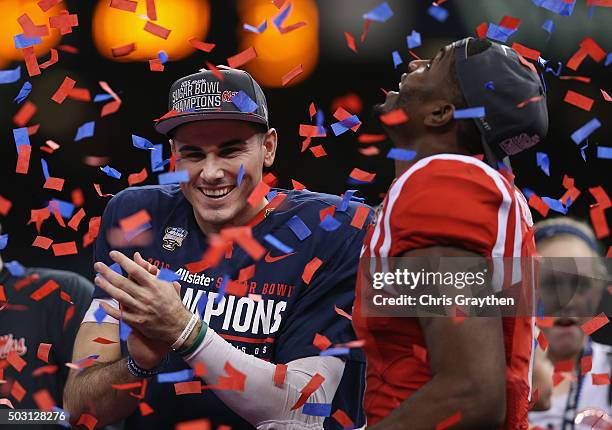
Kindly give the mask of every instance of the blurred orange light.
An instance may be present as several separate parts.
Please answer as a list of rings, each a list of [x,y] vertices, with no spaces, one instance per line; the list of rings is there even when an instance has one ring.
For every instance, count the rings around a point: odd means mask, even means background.
[[[97,49],[103,56],[118,61],[141,61],[157,58],[158,52],[162,50],[166,52],[170,60],[178,60],[191,54],[195,50],[187,40],[193,37],[203,40],[207,33],[210,19],[210,7],[207,0],[155,0],[157,20],[151,22],[171,31],[167,39],[163,39],[144,30],[145,25],[148,21],[145,1],[139,1],[135,13],[109,7],[109,0],[99,0],[94,13],[92,28],[94,42]],[[113,58],[112,49],[127,45],[135,42],[136,49],[128,55]]]
[[[319,48],[319,18],[317,6],[315,0],[300,0],[286,1],[280,10],[269,0],[241,0],[238,6],[240,21],[239,27],[240,52],[252,45],[258,54],[257,58],[251,61],[244,66],[261,85],[268,87],[282,87],[282,77],[293,70],[301,64],[303,68],[302,73],[293,78],[286,86],[294,85],[305,79],[312,73],[318,62]],[[286,27],[301,21],[305,21],[306,25],[284,34],[279,33],[272,20],[291,3],[291,10],[282,27]],[[261,35],[244,30],[242,26],[246,23],[254,26],[258,26],[267,19],[267,28]]]
[[[6,65],[11,61],[23,61],[23,52],[19,49],[15,48],[14,41],[14,36],[23,33],[23,29],[17,21],[18,17],[26,13],[36,25],[41,25],[45,24],[49,29],[49,36],[42,37],[42,43],[34,46],[34,51],[37,56],[41,56],[47,54],[51,48],[57,45],[61,37],[59,30],[49,27],[49,17],[56,15],[65,7],[63,3],[60,3],[44,13],[37,4],[37,0],[0,0],[0,65]]]

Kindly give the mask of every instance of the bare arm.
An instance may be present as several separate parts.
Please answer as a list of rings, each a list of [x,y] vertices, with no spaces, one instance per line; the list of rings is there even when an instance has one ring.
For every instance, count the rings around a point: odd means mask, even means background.
[[[430,429],[435,428],[438,423],[460,412],[462,418],[452,429],[492,429],[503,425],[505,418],[505,360],[501,317],[477,317],[467,318],[460,323],[455,323],[450,317],[432,317],[419,319],[428,349],[430,365],[433,375],[432,379],[406,400],[382,421],[370,429],[375,430],[396,430],[409,428],[413,430]],[[445,247],[433,247],[405,253],[403,257],[432,256],[479,257],[469,252]]]
[[[99,336],[118,342],[119,338],[119,324],[105,323],[99,325],[95,323],[82,323],[76,338],[73,354],[73,362],[94,354],[100,354],[97,363],[81,371],[71,370],[64,390],[64,406],[70,415],[70,421],[74,426],[83,413],[91,414],[98,419],[98,428],[120,420],[131,414],[137,405],[138,399],[129,395],[129,390],[117,390],[112,388],[112,384],[121,384],[135,382],[140,380],[129,373],[127,369],[127,359],[121,357],[119,343],[105,345],[91,341]]]

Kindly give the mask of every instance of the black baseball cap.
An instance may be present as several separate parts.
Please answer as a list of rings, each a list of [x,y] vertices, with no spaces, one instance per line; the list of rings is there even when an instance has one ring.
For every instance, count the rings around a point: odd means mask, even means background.
[[[534,66],[521,57],[515,50],[505,45],[491,41],[491,46],[481,52],[468,56],[468,45],[476,39],[469,37],[454,43],[454,54],[457,78],[468,107],[485,107],[485,114],[484,118],[473,118],[481,134],[487,162],[497,168],[498,161],[509,155],[514,155],[536,144],[546,137],[548,126],[548,114],[544,86]]]
[[[219,119],[227,119],[245,121],[256,123],[268,128],[268,111],[265,96],[260,86],[248,72],[223,66],[217,66],[217,71],[203,69],[196,73],[181,78],[174,82],[170,88],[168,108],[170,112],[156,121],[154,126],[157,131],[165,135],[178,126],[185,123],[204,120]],[[219,72],[224,79],[218,78]]]

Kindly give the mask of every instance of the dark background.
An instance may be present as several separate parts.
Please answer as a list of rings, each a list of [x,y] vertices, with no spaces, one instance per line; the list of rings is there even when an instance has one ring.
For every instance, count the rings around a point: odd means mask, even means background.
[[[0,159],[2,175],[0,194],[14,203],[10,213],[0,220],[10,237],[8,247],[2,252],[4,261],[18,260],[25,265],[69,269],[91,277],[91,247],[82,249],[82,236],[86,232],[89,218],[101,214],[108,199],[97,196],[92,184],[99,183],[104,193],[116,193],[127,186],[127,175],[149,167],[149,153],[132,147],[131,134],[143,136],[155,143],[165,143],[164,138],[152,129],[152,120],[167,112],[167,93],[171,82],[204,66],[204,61],[226,65],[226,58],[238,52],[238,39],[243,32],[234,1],[211,0],[211,24],[205,40],[218,44],[210,54],[197,51],[185,60],[167,63],[164,73],[152,73],[146,63],[120,63],[105,59],[95,50],[91,35],[91,18],[95,1],[67,0],[66,5],[70,12],[78,14],[80,25],[60,42],[78,47],[78,55],[60,52],[60,62],[30,79],[22,62],[22,78],[19,82],[0,86]],[[385,24],[373,23],[363,45],[358,41],[363,25],[362,14],[378,5],[378,1],[352,0],[320,0],[319,5],[320,54],[317,68],[304,82],[287,88],[266,89],[271,123],[279,132],[279,150],[272,172],[278,177],[280,187],[291,188],[291,179],[296,179],[312,190],[338,194],[353,187],[372,205],[378,204],[394,176],[393,165],[385,156],[390,146],[388,141],[380,143],[381,154],[371,158],[358,153],[357,133],[348,132],[336,138],[328,127],[328,137],[312,142],[324,146],[328,156],[316,159],[310,151],[300,153],[302,139],[298,134],[299,123],[309,124],[308,106],[312,100],[324,112],[326,127],[333,122],[331,105],[334,99],[354,92],[362,100],[363,110],[357,113],[363,123],[359,133],[381,133],[378,124],[372,119],[371,106],[384,100],[380,88],[394,89],[409,60],[405,38],[414,29],[421,33],[423,45],[413,51],[425,59],[447,43],[475,33],[475,27],[483,21],[498,23],[505,14],[523,19],[518,31],[509,40],[540,50],[555,68],[558,60],[565,64],[586,36],[592,37],[608,52],[612,47],[610,32],[612,8],[596,8],[589,19],[586,0],[579,0],[572,17],[564,17],[535,6],[530,0],[501,1],[493,0],[450,0],[442,5],[451,13],[446,23],[439,23],[427,14],[428,1],[388,0],[395,15]],[[576,73],[564,68],[561,75],[591,76],[591,84],[559,79],[550,73],[545,73],[550,119],[549,133],[545,142],[512,159],[518,187],[528,187],[541,196],[560,198],[565,191],[561,184],[564,173],[574,178],[582,194],[569,210],[569,216],[589,221],[589,205],[596,202],[587,189],[601,184],[609,193],[611,160],[596,159],[596,145],[611,146],[609,125],[610,105],[604,101],[599,88],[612,92],[609,79],[611,67],[587,58]],[[70,202],[70,193],[75,187],[84,190],[86,215],[77,232],[61,228],[52,217],[44,223],[40,234],[59,242],[77,240],[79,255],[54,257],[51,248],[47,251],[30,246],[37,234],[33,224],[27,225],[31,209],[43,208],[52,197]],[[38,134],[31,136],[32,152],[28,176],[14,173],[17,156],[12,134],[12,118],[19,107],[12,101],[26,79],[35,87],[29,97],[39,108],[29,125],[41,123]],[[99,117],[101,105],[68,99],[60,106],[49,99],[67,75],[77,81],[77,87],[88,87],[93,95],[104,92],[96,85],[99,80],[107,81],[124,101],[118,112],[104,118]],[[604,125],[589,137],[585,162],[569,135],[595,116]],[[87,155],[110,157],[108,164],[124,173],[120,180],[111,179],[97,168],[85,165],[82,158]],[[589,113],[562,101],[569,88],[596,100]],[[43,189],[44,179],[40,163],[41,157],[48,161],[50,175],[67,179],[62,192]],[[375,183],[355,186],[347,182],[348,174],[355,167],[377,174]],[[77,126],[92,120],[96,121],[95,137],[74,143]],[[536,165],[536,151],[548,153],[551,163],[549,178]],[[38,149],[48,138],[60,143],[62,147],[51,155]],[[355,54],[345,46],[344,30],[356,37],[359,54]],[[549,17],[555,21],[556,29],[550,37],[540,26]],[[394,70],[390,53],[398,50],[405,62]],[[149,172],[147,183],[156,183],[157,177]],[[606,250],[611,243],[609,236],[604,244]],[[165,145],[165,157],[169,156],[169,146]],[[534,220],[542,218],[534,211]],[[3,68],[17,67],[17,62]],[[269,24],[268,31],[277,31]]]

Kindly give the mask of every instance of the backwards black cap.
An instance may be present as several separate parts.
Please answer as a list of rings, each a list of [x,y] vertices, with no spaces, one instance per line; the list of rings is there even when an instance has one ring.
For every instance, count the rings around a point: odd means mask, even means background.
[[[535,69],[510,47],[494,42],[484,51],[468,56],[468,44],[475,40],[470,37],[454,43],[454,54],[457,77],[464,97],[469,107],[485,107],[485,117],[475,119],[489,163],[497,167],[497,161],[507,156],[516,154],[536,144],[545,137],[548,129],[548,115],[544,87]]]
[[[218,71],[224,79],[221,79],[212,71],[203,69],[196,73],[179,79],[171,85],[169,97],[169,109],[172,113],[166,115],[157,121],[154,126],[157,131],[166,135],[173,129],[182,124],[189,122],[214,119],[228,119],[252,122],[268,127],[268,111],[265,96],[259,84],[245,71],[222,66],[218,66]]]

